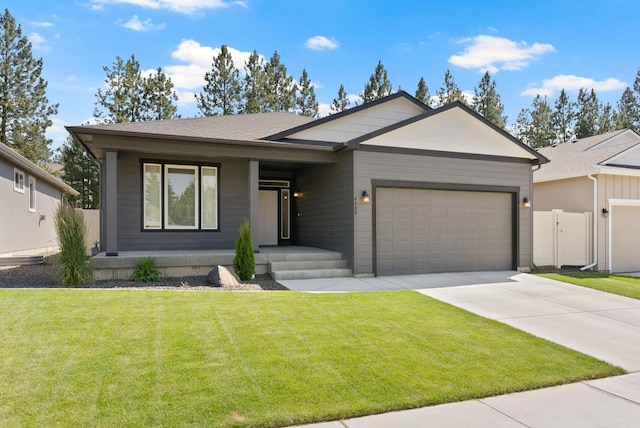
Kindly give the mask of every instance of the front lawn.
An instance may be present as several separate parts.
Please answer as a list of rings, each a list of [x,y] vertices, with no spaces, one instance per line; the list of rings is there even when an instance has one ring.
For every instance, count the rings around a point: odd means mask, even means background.
[[[540,274],[539,276],[599,290],[632,298],[640,299],[640,278],[614,275],[600,272],[571,272],[560,274]]]
[[[621,369],[411,291],[337,294],[307,294],[292,292],[232,293],[131,290],[0,289],[0,426],[24,427],[225,426],[276,426],[347,417],[467,399],[623,373]]]

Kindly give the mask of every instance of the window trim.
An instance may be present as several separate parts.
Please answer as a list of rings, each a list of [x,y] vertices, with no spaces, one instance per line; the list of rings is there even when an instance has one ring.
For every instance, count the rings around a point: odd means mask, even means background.
[[[188,232],[220,232],[220,164],[214,163],[205,163],[182,161],[166,161],[154,159],[140,159],[141,167],[141,231],[146,232],[179,232],[183,231]],[[176,226],[168,224],[168,205],[167,201],[168,187],[168,168],[176,168],[193,169],[195,172],[196,189],[195,214],[195,226]],[[161,217],[159,227],[146,227],[145,193],[145,185],[146,181],[145,172],[145,165],[156,165],[160,167],[160,203],[161,207],[160,212]],[[203,186],[203,170],[212,169],[216,171],[215,176],[215,228],[203,228],[203,212],[204,204],[202,204]]]
[[[14,178],[13,183],[14,183],[13,187],[16,192],[24,194],[25,192],[25,175],[24,171],[14,167]]]
[[[195,165],[168,164],[164,164],[163,190],[164,204],[163,202],[164,224],[164,230],[196,230],[200,228],[199,209],[199,202],[200,198],[198,194],[200,193],[199,172],[200,167]],[[194,201],[194,207],[193,224],[189,225],[173,225],[169,224],[169,201],[167,197],[169,188],[169,169],[174,169],[189,170],[193,171],[193,177],[195,182]]]
[[[29,185],[29,212],[36,212],[37,196],[36,181],[36,177],[32,175],[29,175],[28,183]]]

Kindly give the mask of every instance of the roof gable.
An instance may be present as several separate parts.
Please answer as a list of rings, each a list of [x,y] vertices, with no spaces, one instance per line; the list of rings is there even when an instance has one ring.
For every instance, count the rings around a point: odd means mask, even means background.
[[[391,147],[395,148],[436,151],[452,153],[461,153],[475,155],[530,159],[538,163],[543,163],[548,160],[520,142],[512,136],[494,125],[461,103],[453,103],[397,124],[370,135],[362,137],[349,143],[354,148],[358,145]]]
[[[594,145],[587,150],[599,149],[600,148],[618,146],[628,144],[626,143],[640,142],[640,136],[633,131],[629,129],[624,129],[626,130],[618,131],[601,135],[601,141]]]
[[[323,118],[269,137],[273,140],[283,139],[321,141],[337,143],[344,143],[354,139],[427,112],[430,108],[405,92],[401,91],[387,97],[346,110],[340,113]]]

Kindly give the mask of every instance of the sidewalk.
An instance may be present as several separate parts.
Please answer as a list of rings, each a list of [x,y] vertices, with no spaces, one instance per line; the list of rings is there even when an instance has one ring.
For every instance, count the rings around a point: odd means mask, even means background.
[[[312,292],[366,291],[411,289],[485,317],[497,320],[525,331],[622,367],[631,374],[494,397],[324,423],[305,425],[313,428],[406,427],[610,427],[640,427],[640,301],[517,272],[481,272],[477,273],[421,275],[375,278],[352,278],[329,281],[324,280],[284,283],[288,288]]]

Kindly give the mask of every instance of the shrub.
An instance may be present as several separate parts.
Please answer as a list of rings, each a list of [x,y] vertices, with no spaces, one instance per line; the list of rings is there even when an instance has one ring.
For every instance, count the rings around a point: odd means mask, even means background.
[[[239,236],[236,241],[236,254],[233,261],[233,268],[242,281],[250,280],[255,274],[255,259],[249,223],[246,219],[239,228]]]
[[[86,231],[82,212],[66,204],[60,204],[55,214],[55,223],[60,249],[59,265],[56,272],[58,280],[62,285],[75,285],[85,283],[92,280],[92,269],[85,245],[85,239]]]
[[[153,257],[146,257],[141,259],[137,262],[135,266],[134,271],[130,278],[136,282],[158,282],[161,278],[161,274],[155,265],[155,261]]]

